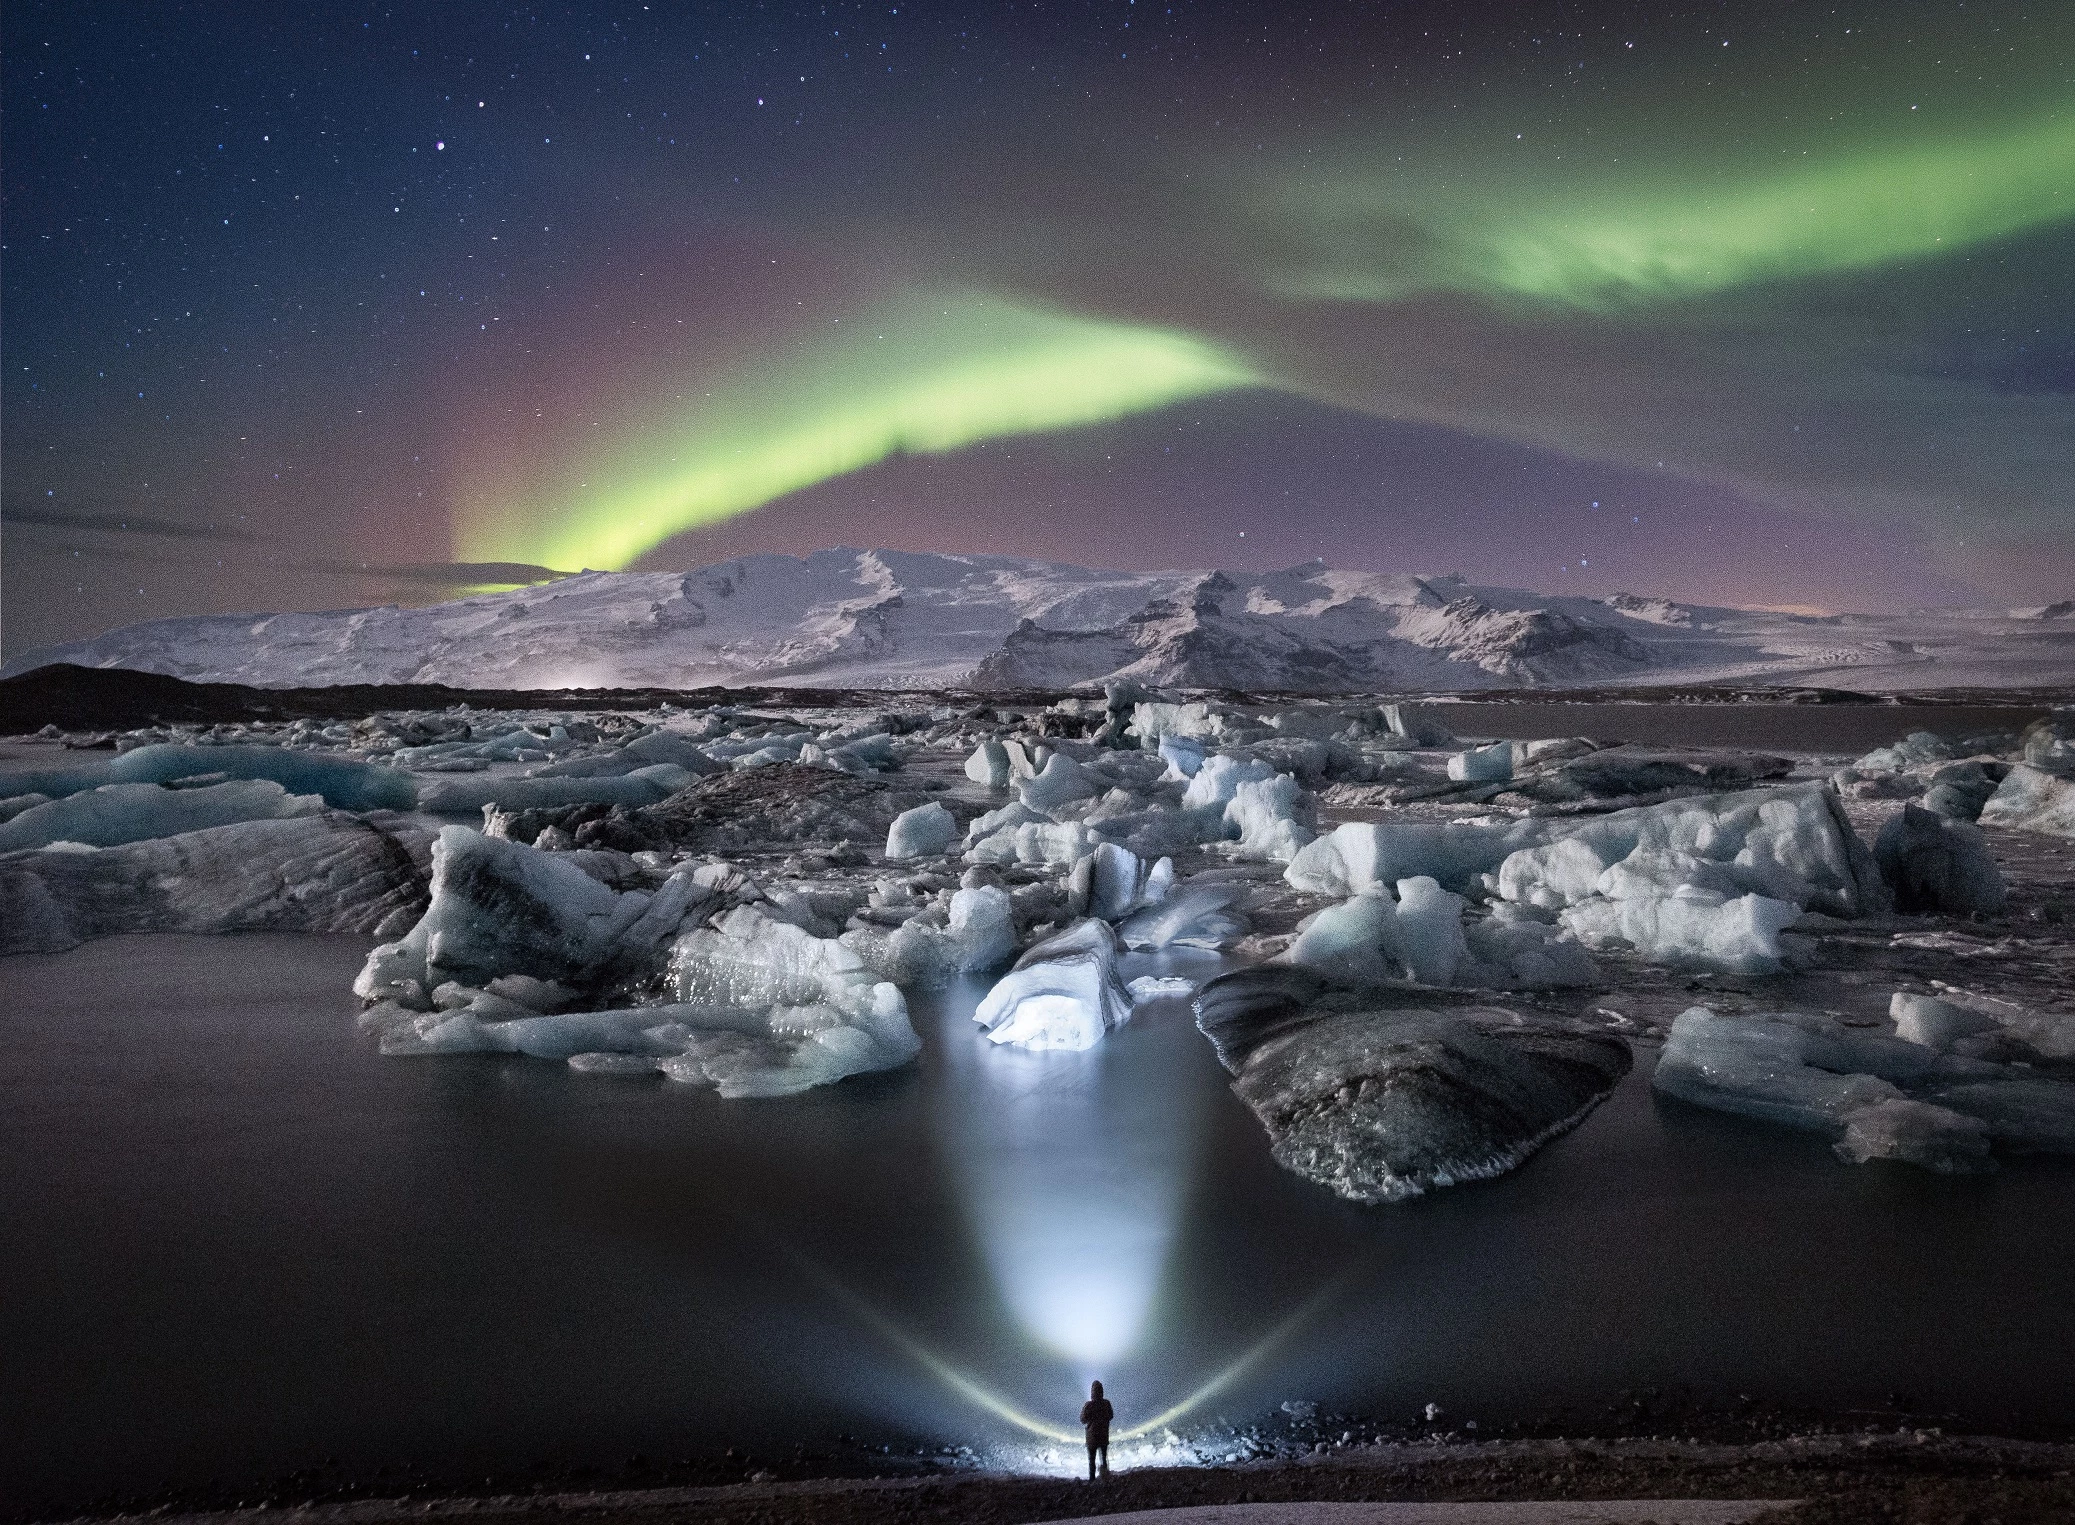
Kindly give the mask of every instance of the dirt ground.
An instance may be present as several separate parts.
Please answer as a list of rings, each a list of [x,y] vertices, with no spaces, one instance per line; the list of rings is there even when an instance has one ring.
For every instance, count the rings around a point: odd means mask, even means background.
[[[392,1522],[465,1519],[473,1525],[564,1520],[579,1525],[1008,1525],[1146,1510],[1237,1503],[1479,1500],[1780,1499],[1782,1507],[1756,1517],[1765,1525],[2034,1525],[2075,1521],[2075,1444],[1944,1437],[1902,1429],[1882,1435],[1797,1436],[1740,1446],[1675,1440],[1507,1441],[1482,1444],[1423,1443],[1361,1447],[1305,1461],[1123,1472],[1101,1482],[955,1472],[923,1477],[744,1482],[728,1486],[442,1498],[422,1494],[332,1502],[279,1499],[267,1507],[193,1515],[162,1505],[141,1518],[195,1525],[388,1525]]]

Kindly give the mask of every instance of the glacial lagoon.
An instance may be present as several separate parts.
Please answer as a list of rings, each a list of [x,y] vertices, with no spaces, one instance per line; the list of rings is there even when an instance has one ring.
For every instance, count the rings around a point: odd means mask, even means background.
[[[355,936],[124,936],[6,961],[0,1016],[0,1215],[10,1226],[1,1268],[0,1496],[63,1508],[112,1491],[255,1483],[328,1461],[358,1478],[416,1465],[452,1485],[739,1450],[776,1457],[835,1436],[1040,1467],[1090,1374],[1104,1378],[1126,1428],[1161,1420],[1184,1432],[1261,1415],[1288,1399],[1405,1422],[1436,1402],[1451,1423],[1604,1413],[1623,1391],[1681,1390],[1893,1420],[2022,1431],[2075,1423],[2075,1176],[2062,1161],[2014,1159],[1984,1178],[1839,1164],[1825,1142],[1652,1096],[1653,1046],[1606,1104],[1512,1175],[1391,1207],[1359,1208],[1280,1170],[1180,999],[1148,1005],[1093,1051],[1039,1054],[988,1046],[970,1020],[978,983],[914,1002],[922,1062],[774,1102],[733,1102],[655,1078],[600,1077],[521,1057],[380,1058],[347,989],[371,942]],[[1180,954],[1129,958],[1127,977],[1178,967],[1200,978],[1215,962]]]

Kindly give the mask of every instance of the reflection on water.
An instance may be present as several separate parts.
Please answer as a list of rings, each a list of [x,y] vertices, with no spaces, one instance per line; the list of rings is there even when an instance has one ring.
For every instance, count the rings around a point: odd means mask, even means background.
[[[1030,1051],[986,1043],[968,1018],[970,999],[946,1001],[941,1053],[947,1085],[938,1120],[943,1152],[957,1178],[964,1205],[1003,1299],[1038,1345],[1072,1363],[1081,1383],[1100,1375],[1140,1341],[1172,1250],[1195,1166],[1205,1097],[1197,1086],[1180,1085],[1129,1024],[1085,1051]]]

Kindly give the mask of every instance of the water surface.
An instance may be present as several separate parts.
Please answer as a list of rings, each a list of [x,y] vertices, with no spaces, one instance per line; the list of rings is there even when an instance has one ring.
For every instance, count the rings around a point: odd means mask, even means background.
[[[2075,1424],[2075,1169],[2040,1161],[1969,1181],[1836,1164],[1823,1143],[1652,1099],[1647,1058],[1607,1106],[1512,1177],[1391,1209],[1356,1209],[1279,1171],[1180,1002],[1153,1006],[1093,1054],[1037,1056],[988,1049],[967,1020],[974,991],[917,1010],[927,1047],[920,1066],[776,1103],[731,1102],[665,1082],[607,1080],[520,1058],[383,1059],[354,1030],[349,984],[365,939],[135,936],[0,963],[0,1351],[0,1497],[77,1503],[115,1489],[268,1478],[331,1456],[358,1473],[414,1461],[447,1478],[788,1445],[841,1432],[984,1445],[1029,1437],[1008,1414],[1060,1425],[1089,1374],[1106,1379],[1124,1425],[1144,1421],[1239,1362],[1237,1373],[1187,1417],[1247,1416],[1292,1396],[1407,1419],[1425,1402],[1489,1420],[1607,1402],[1618,1389],[1675,1385],[1842,1410],[1879,1407],[1899,1391],[1965,1425]]]

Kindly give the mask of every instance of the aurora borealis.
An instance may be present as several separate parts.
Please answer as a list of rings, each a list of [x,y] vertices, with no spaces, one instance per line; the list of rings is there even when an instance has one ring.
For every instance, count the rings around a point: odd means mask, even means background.
[[[6,72],[4,642],[10,652],[154,614],[422,600],[524,568],[675,567],[758,549],[799,553],[834,543],[1003,551],[1117,566],[1336,564],[1465,573],[1550,590],[1837,608],[2047,602],[2075,586],[2075,77],[2075,15],[2021,4],[1328,6],[1301,18],[1232,5],[1009,5],[444,7],[418,15],[343,4],[272,7],[264,21],[112,3],[13,7]]]

